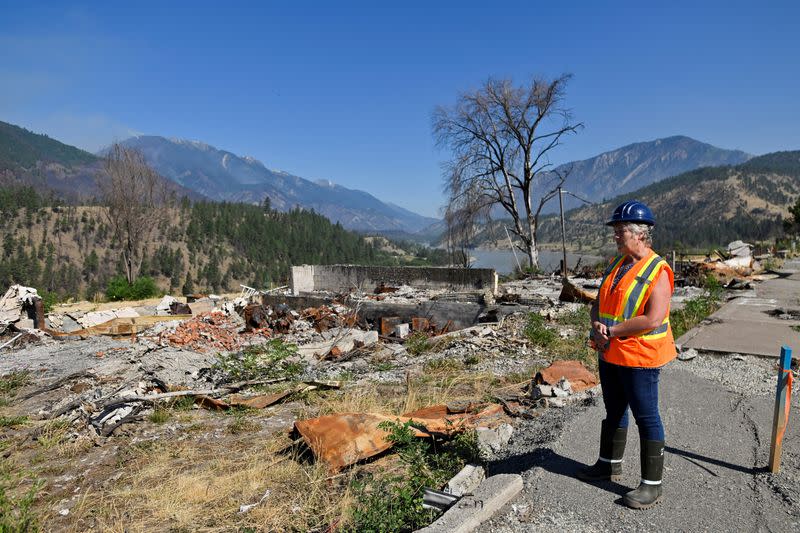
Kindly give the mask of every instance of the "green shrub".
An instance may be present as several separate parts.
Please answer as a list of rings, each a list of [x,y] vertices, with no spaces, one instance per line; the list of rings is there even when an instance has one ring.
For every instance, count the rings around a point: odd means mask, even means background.
[[[41,291],[40,295],[42,299],[45,313],[50,313],[55,305],[58,301],[58,297],[57,293],[49,291]]]
[[[241,352],[217,356],[217,362],[212,365],[212,370],[222,375],[222,382],[284,378],[294,378],[303,371],[303,366],[298,363],[290,362],[285,360],[297,353],[297,345],[285,343],[282,339],[273,339],[264,344],[247,347]]]
[[[511,275],[511,279],[524,279],[541,275],[544,273],[538,266],[526,266],[521,269],[519,267],[515,267]]]
[[[558,335],[553,331],[546,327],[544,318],[537,313],[529,313],[526,324],[523,329],[523,334],[535,345],[544,348],[552,346],[558,340]]]
[[[131,300],[139,300],[157,296],[159,291],[153,278],[146,276],[141,277],[135,280],[133,284],[129,284],[124,276],[119,275],[114,277],[110,280],[106,289],[106,296],[110,301]]]
[[[373,474],[354,482],[352,488],[357,499],[348,531],[409,531],[418,529],[431,523],[436,516],[435,511],[424,509],[422,505],[424,488],[440,488],[467,463],[478,461],[477,437],[474,431],[459,434],[452,441],[444,443],[415,437],[412,427],[414,421],[402,422],[383,422],[378,426],[389,432],[387,440],[394,443],[394,450],[398,455],[404,467],[404,472],[378,479]]]

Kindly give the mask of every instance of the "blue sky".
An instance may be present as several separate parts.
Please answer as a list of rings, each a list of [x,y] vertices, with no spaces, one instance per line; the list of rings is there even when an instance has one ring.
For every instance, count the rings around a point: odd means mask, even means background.
[[[738,148],[755,154],[800,148],[800,40],[796,32],[800,2],[670,2],[658,7],[646,2],[517,2],[176,2],[0,2],[0,118],[91,151],[136,132],[200,140],[241,155],[252,155],[271,168],[360,189],[420,213],[435,216],[443,201],[440,163],[449,156],[435,147],[431,133],[431,114],[435,106],[453,104],[461,91],[473,89],[491,76],[524,81],[534,75],[553,77],[572,72],[566,104],[586,127],[552,156],[553,164],[584,159],[629,143],[682,134],[725,148]]]

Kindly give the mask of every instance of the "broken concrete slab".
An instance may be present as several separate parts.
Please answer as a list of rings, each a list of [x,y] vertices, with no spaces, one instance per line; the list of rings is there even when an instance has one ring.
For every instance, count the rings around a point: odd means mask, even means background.
[[[456,330],[469,327],[479,322],[479,318],[487,312],[487,307],[481,303],[455,302],[436,300],[394,302],[347,299],[347,305],[355,311],[357,319],[361,322],[366,321],[372,324],[375,329],[379,329],[382,317],[396,317],[399,323],[411,323],[413,331],[427,331],[434,323],[439,329],[450,321]],[[285,305],[296,311],[303,311],[309,308],[318,308],[322,306],[342,306],[331,296],[304,294],[299,296],[270,294],[262,296],[262,303],[274,308],[279,305]],[[390,335],[394,326],[385,333]],[[510,310],[502,314],[507,314],[514,311]]]
[[[532,386],[530,394],[531,398],[535,400],[541,398],[548,398],[553,396],[553,387],[543,384]]]
[[[482,523],[489,519],[507,503],[517,496],[523,489],[522,477],[518,474],[498,474],[488,478],[475,490],[473,495],[464,497],[446,512],[430,526],[420,529],[417,533],[466,533],[477,530]]]
[[[160,316],[165,316],[171,314],[170,308],[173,303],[179,303],[177,299],[170,295],[165,295],[156,307],[155,315]]]
[[[393,333],[394,336],[404,340],[410,333],[410,325],[407,323],[402,323],[395,326]]]
[[[445,492],[457,496],[462,496],[466,494],[471,494],[483,481],[486,477],[484,468],[480,465],[466,464],[462,470],[449,480],[445,488]]]
[[[784,286],[784,295],[781,300],[774,298],[736,298],[726,303],[706,320],[676,340],[676,344],[682,349],[693,348],[697,350],[727,353],[740,353],[772,357],[778,357],[782,345],[800,346],[800,331],[794,328],[800,328],[800,320],[779,318],[770,314],[776,310],[789,308],[785,305],[796,301],[800,295],[800,284],[795,281],[792,287]],[[756,290],[761,294],[773,292],[768,285],[787,280],[764,281]]]
[[[423,317],[440,328],[450,321],[455,329],[462,329],[476,324],[481,314],[487,310],[485,306],[475,303],[470,303],[439,301],[428,301],[405,303],[368,301],[360,301],[357,306],[358,318],[379,325],[381,318],[389,316],[397,317],[399,323],[413,323],[413,319]],[[422,325],[418,322],[418,326]]]
[[[740,240],[736,240],[729,243],[727,247],[728,254],[735,257],[749,257],[752,255],[752,251],[753,245]]]
[[[298,354],[307,359],[318,359],[324,357],[335,349],[341,354],[349,352],[358,347],[363,347],[370,346],[378,342],[379,336],[377,331],[365,331],[354,329],[336,329],[329,331],[332,338],[329,340],[298,346]]]
[[[476,428],[477,440],[478,448],[480,452],[481,458],[488,461],[495,457],[497,453],[503,450],[513,434],[514,428],[509,424],[505,423],[495,428],[480,427]]]
[[[124,307],[122,308],[109,310],[88,312],[77,320],[80,325],[84,328],[88,328],[108,322],[117,318],[135,318],[141,316],[132,307]]]
[[[11,285],[0,300],[0,323],[13,323],[25,318],[35,319],[35,312],[36,302],[42,302],[36,289],[19,285]]]

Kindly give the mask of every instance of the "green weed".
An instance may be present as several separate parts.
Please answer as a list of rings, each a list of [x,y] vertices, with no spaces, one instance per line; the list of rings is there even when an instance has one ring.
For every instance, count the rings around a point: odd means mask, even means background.
[[[24,425],[28,422],[28,416],[0,416],[0,428],[6,427],[11,428],[19,426]]]
[[[173,400],[170,405],[171,408],[180,411],[186,411],[191,410],[194,406],[195,402],[194,397],[188,396],[181,396],[183,397],[178,397]]]
[[[66,440],[70,425],[66,419],[57,419],[48,422],[39,428],[36,439],[40,446],[47,450],[56,447]]]
[[[709,274],[704,281],[705,294],[691,299],[686,300],[682,309],[671,311],[670,316],[670,322],[674,338],[678,338],[696,326],[720,307],[722,295],[724,290],[718,280]]]
[[[463,363],[455,359],[449,358],[443,358],[439,359],[436,359],[426,362],[424,366],[424,370],[430,372],[437,372],[441,373],[458,371],[463,369],[464,365]]]
[[[422,508],[423,488],[439,488],[467,463],[476,461],[478,457],[477,438],[474,432],[462,433],[449,442],[439,442],[432,439],[415,438],[412,428],[413,420],[405,423],[393,422],[382,422],[379,427],[389,432],[387,439],[395,444],[393,449],[398,455],[403,467],[403,473],[386,476],[380,479],[373,475],[354,481],[351,488],[357,500],[353,510],[351,522],[348,527],[350,531],[408,531],[418,529],[430,523],[435,517],[435,512]]]
[[[432,349],[432,344],[428,336],[423,332],[417,331],[407,337],[404,344],[408,353],[414,356],[418,356]]]
[[[43,484],[42,480],[35,480],[27,490],[20,491],[24,482],[21,475],[13,473],[14,469],[8,467],[7,463],[3,462],[0,472],[0,532],[7,533],[40,532],[39,520],[33,511],[32,507],[38,493]]]
[[[8,398],[15,396],[19,388],[28,385],[31,381],[30,371],[15,371],[0,377],[0,395]]]
[[[163,424],[167,422],[171,417],[169,410],[165,409],[166,408],[156,406],[153,410],[148,416],[148,420],[153,423],[158,424]]]
[[[396,366],[390,361],[376,361],[372,366],[373,370],[380,372],[393,370]]]
[[[303,365],[285,360],[297,353],[296,345],[286,343],[280,339],[273,339],[264,344],[249,347],[240,352],[226,355],[219,354],[217,362],[212,365],[212,370],[222,375],[222,382],[265,379],[292,378],[300,374],[303,370]]]
[[[464,365],[467,366],[473,366],[479,364],[481,360],[480,356],[476,354],[469,354],[471,355],[467,355],[464,359]]]
[[[589,305],[584,305],[575,311],[564,314],[556,318],[556,322],[561,325],[574,327],[580,329],[584,329],[588,332],[590,325],[590,320]]]
[[[545,326],[545,319],[540,315],[536,313],[529,313],[527,321],[523,329],[523,334],[536,346],[544,348],[548,348],[554,344],[558,338],[557,334]]]
[[[255,432],[261,429],[261,425],[254,421],[247,418],[247,410],[238,410],[232,410],[234,420],[227,425],[227,431],[231,434],[238,434],[251,432]]]

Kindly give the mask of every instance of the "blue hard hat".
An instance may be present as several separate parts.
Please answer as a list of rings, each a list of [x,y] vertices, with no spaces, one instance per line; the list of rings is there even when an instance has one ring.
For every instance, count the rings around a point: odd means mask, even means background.
[[[639,223],[650,225],[655,225],[655,219],[653,214],[649,207],[643,203],[635,200],[631,200],[623,203],[615,209],[611,218],[606,224],[607,225],[624,222]]]

